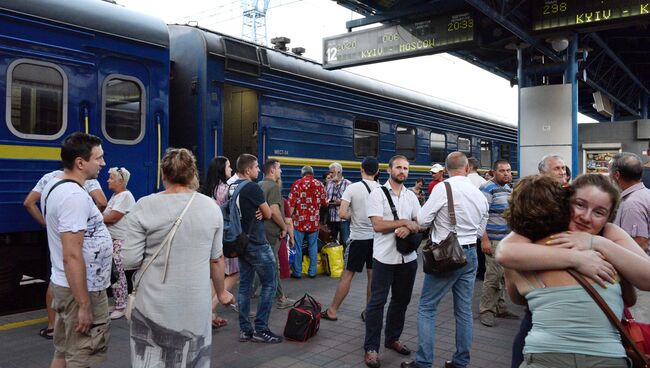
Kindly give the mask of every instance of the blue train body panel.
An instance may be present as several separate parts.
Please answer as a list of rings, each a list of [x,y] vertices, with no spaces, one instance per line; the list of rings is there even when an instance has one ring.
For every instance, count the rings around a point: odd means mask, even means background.
[[[60,145],[66,136],[77,131],[87,131],[102,138],[107,166],[98,178],[108,199],[111,194],[106,185],[108,167],[127,167],[132,176],[128,187],[137,198],[157,190],[159,185],[158,170],[159,150],[164,150],[168,141],[169,69],[169,42],[166,24],[160,20],[135,13],[124,8],[100,1],[84,0],[65,1],[43,0],[18,1],[0,0],[0,94],[4,99],[0,105],[0,251],[3,261],[0,268],[3,274],[9,273],[3,267],[14,268],[19,280],[22,274],[47,278],[47,247],[43,230],[28,214],[23,207],[25,197],[43,175],[60,167]],[[7,288],[2,279],[0,289]]]

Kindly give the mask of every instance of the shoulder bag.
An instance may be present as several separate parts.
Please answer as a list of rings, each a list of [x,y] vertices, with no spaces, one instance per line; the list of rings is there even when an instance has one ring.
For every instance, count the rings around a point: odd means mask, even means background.
[[[132,293],[128,295],[127,304],[125,311],[125,316],[128,321],[131,321],[132,313],[135,303],[137,290],[144,274],[156,258],[164,248],[167,248],[167,258],[165,262],[165,267],[163,273],[162,283],[166,282],[165,281],[169,256],[169,252],[171,248],[171,243],[179,226],[182,221],[183,216],[184,216],[194,199],[196,192],[194,192],[180,215],[175,221],[171,229],[163,241],[160,247],[156,251],[144,267],[137,280],[134,284]]]
[[[452,227],[451,230],[445,239],[439,243],[433,243],[430,236],[422,250],[423,258],[423,271],[428,274],[440,273],[453,271],[462,267],[467,264],[466,256],[457,238],[456,227],[456,220],[453,197],[449,182],[445,181],[444,183],[447,195],[447,206]]]
[[[628,358],[632,361],[634,368],[648,368],[650,365],[650,361],[647,355],[642,351],[628,331],[600,295],[584,277],[576,271],[572,269],[566,269],[587,292],[602,310],[610,321],[619,332]]]
[[[396,248],[401,254],[406,255],[411,253],[417,250],[422,240],[423,235],[419,232],[411,233],[405,238],[401,238],[396,236]],[[395,221],[399,221],[396,208],[390,194],[388,190],[385,186],[381,186],[382,189],[387,199],[392,213]]]

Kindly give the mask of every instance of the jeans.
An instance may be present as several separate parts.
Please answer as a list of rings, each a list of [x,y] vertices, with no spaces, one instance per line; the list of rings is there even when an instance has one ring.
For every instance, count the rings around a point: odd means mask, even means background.
[[[436,317],[438,304],[451,288],[453,295],[454,314],[456,321],[456,351],[453,356],[453,363],[455,367],[465,368],[469,363],[473,329],[472,302],[477,266],[477,258],[476,247],[465,250],[467,265],[452,272],[429,275],[425,274],[420,301],[417,314],[418,340],[418,350],[416,354],[417,367],[430,368],[434,360],[434,352]]]
[[[527,307],[524,317],[522,319],[519,330],[513,341],[512,352],[511,368],[518,368],[524,360],[523,351],[525,344],[525,339],[528,333],[532,328],[532,314]]]
[[[255,319],[255,326],[254,330],[259,332],[268,331],[268,321],[272,307],[273,297],[276,292],[276,278],[277,268],[275,259],[271,247],[268,243],[263,245],[249,244],[244,255],[239,257],[240,277],[240,283],[238,296],[239,304],[239,322],[241,331],[250,332],[254,331],[249,319],[250,305],[250,298],[253,291],[253,283],[256,272],[261,282],[261,292]]]
[[[308,244],[310,263],[308,273],[308,275],[312,277],[316,276],[317,265],[318,247],[317,241],[319,232],[320,231],[306,232],[295,230],[294,233],[295,241],[295,245],[294,245],[296,252],[293,265],[293,275],[298,278],[302,276],[302,263],[303,259],[302,252],[302,245],[306,236]]]
[[[399,339],[403,330],[406,310],[410,301],[414,282],[417,270],[417,260],[402,264],[385,264],[373,259],[373,269],[371,283],[371,296],[366,308],[366,331],[364,345],[364,351],[379,351],[379,347],[384,314],[384,307],[390,290],[391,300],[387,311],[385,335],[385,346]]]

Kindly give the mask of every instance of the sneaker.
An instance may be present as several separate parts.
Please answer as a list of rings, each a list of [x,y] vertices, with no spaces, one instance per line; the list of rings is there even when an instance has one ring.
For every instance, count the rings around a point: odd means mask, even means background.
[[[253,332],[251,331],[240,331],[239,338],[239,342],[247,342],[252,340],[253,336]]]
[[[495,317],[493,313],[491,312],[487,312],[480,314],[479,319],[480,323],[488,327],[493,327],[495,324]]]
[[[266,331],[256,332],[252,334],[252,340],[253,342],[262,343],[281,343],[284,339],[280,336],[276,335],[269,330]]]
[[[125,310],[123,309],[114,309],[110,314],[110,319],[113,320],[119,319],[125,316]]]
[[[378,354],[378,352],[374,350],[368,350],[370,351],[366,351],[364,357],[364,361],[367,366],[371,368],[379,368],[380,366],[380,362]]]
[[[295,304],[296,300],[291,299],[285,296],[283,296],[276,301],[276,308],[279,309],[286,309],[291,307]]]

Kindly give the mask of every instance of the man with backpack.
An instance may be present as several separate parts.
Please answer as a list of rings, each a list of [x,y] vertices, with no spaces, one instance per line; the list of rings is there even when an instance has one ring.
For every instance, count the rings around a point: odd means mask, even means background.
[[[370,282],[372,278],[373,244],[374,231],[370,220],[367,215],[366,206],[370,193],[380,185],[373,179],[379,170],[379,161],[374,157],[366,157],[362,162],[360,171],[363,180],[350,185],[343,194],[339,211],[342,218],[351,220],[350,244],[345,250],[345,267],[331,305],[322,314],[322,318],[327,320],[336,321],[338,309],[349,292],[350,286],[355,273],[362,273],[365,264],[368,276],[367,295],[367,302],[370,298]],[[365,321],[365,309],[361,315]]]
[[[284,339],[269,330],[268,321],[272,307],[273,298],[276,291],[276,276],[277,268],[274,254],[266,238],[263,220],[271,218],[271,210],[264,198],[264,193],[258,184],[252,181],[258,177],[260,169],[257,158],[249,154],[242,154],[237,158],[236,166],[239,179],[230,186],[230,198],[226,204],[236,203],[241,215],[241,228],[225,222],[232,222],[232,216],[224,216],[224,240],[240,234],[228,234],[235,229],[246,234],[248,241],[243,254],[239,254],[240,282],[238,299],[239,303],[240,342],[279,343]],[[255,272],[257,273],[262,285],[259,303],[253,326],[249,320],[250,304]],[[256,214],[259,210],[262,219],[258,219]]]

